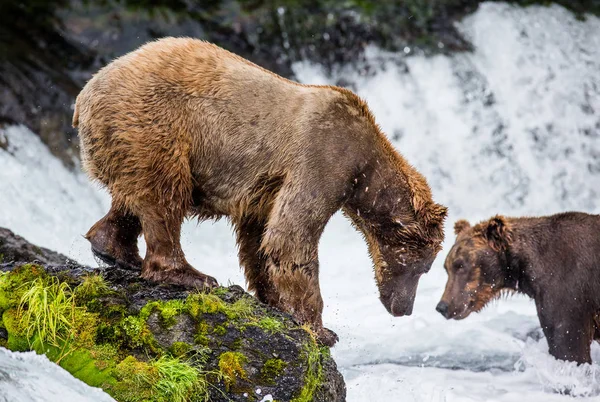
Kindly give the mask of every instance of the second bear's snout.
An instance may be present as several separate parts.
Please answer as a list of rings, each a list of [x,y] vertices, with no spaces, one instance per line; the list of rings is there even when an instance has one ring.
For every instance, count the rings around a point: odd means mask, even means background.
[[[448,318],[449,312],[448,314],[449,308],[449,304],[443,301],[440,301],[436,307],[436,311],[437,311],[441,314],[446,318]]]

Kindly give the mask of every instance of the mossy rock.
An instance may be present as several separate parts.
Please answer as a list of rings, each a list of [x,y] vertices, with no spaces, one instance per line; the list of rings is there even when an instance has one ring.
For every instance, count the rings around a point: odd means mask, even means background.
[[[318,345],[309,330],[296,324],[290,316],[262,304],[238,286],[216,289],[207,294],[189,291],[180,287],[151,284],[139,278],[138,273],[114,267],[92,269],[78,265],[45,265],[12,262],[0,264],[0,346],[16,351],[32,350],[42,353],[81,380],[92,386],[99,387],[119,401],[257,401],[269,394],[277,401],[345,401],[345,386],[328,349]]]

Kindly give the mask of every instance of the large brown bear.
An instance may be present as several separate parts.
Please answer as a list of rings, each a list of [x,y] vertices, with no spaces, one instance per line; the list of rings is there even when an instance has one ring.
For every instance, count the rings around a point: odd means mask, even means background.
[[[108,64],[89,81],[77,98],[73,122],[79,129],[83,164],[89,175],[107,187],[112,197],[112,208],[86,235],[95,253],[105,260],[142,270],[141,276],[149,280],[200,287],[216,287],[216,280],[190,267],[180,247],[180,227],[185,217],[193,216],[202,220],[227,216],[236,229],[240,260],[250,288],[260,300],[293,314],[299,321],[311,324],[323,343],[333,344],[337,336],[323,327],[321,317],[323,305],[318,282],[318,243],[325,224],[341,207],[367,239],[383,304],[395,317],[411,313],[419,275],[428,271],[441,245],[446,208],[433,202],[426,180],[397,153],[380,130],[366,104],[350,91],[338,87],[302,85],[285,79],[216,46],[199,40],[167,38],[148,44]],[[138,253],[137,237],[143,232],[148,248],[143,262]]]
[[[448,282],[437,310],[447,318],[464,319],[472,312],[481,310],[489,301],[496,298],[505,290],[523,293],[535,300],[538,316],[552,355],[559,359],[587,363],[591,362],[590,345],[594,338],[600,339],[600,216],[572,212],[543,217],[509,218],[497,216],[472,227],[467,221],[461,220],[455,223],[456,241],[446,258],[445,267],[448,274]]]

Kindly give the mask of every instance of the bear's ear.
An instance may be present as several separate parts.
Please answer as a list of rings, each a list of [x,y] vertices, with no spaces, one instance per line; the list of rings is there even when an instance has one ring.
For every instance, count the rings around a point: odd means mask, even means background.
[[[456,221],[454,225],[454,231],[456,235],[460,234],[463,231],[471,227],[470,223],[466,220],[463,219]]]
[[[504,250],[508,247],[509,243],[512,239],[512,233],[507,224],[506,220],[503,216],[497,215],[488,221],[483,230],[483,234],[491,248],[496,251]]]
[[[429,202],[426,206],[422,212],[423,217],[426,224],[430,226],[436,226],[441,225],[444,221],[447,215],[447,207],[433,202]]]

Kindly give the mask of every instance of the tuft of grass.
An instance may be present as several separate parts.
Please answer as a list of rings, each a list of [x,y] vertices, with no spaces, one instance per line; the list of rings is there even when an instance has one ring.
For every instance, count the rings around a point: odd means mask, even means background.
[[[179,402],[194,401],[207,402],[209,398],[209,391],[210,384],[207,379],[207,375],[214,375],[219,378],[219,373],[203,372],[178,358],[164,356],[151,362],[142,362],[131,356],[129,356],[116,366],[115,370],[118,383],[115,389],[117,399],[127,401],[160,401]]]
[[[150,364],[157,369],[159,380],[153,385],[153,389],[157,396],[157,400],[177,402],[185,402],[191,400],[192,396],[207,395],[207,385],[202,383],[199,371],[187,363],[181,361],[177,358],[167,357],[164,356]]]
[[[69,286],[66,282],[61,282],[55,277],[44,278],[39,277],[27,284],[29,288],[23,293],[18,307],[17,314],[21,321],[21,325],[26,329],[26,338],[31,339],[37,335],[39,341],[49,343],[55,346],[66,341],[73,332],[75,313],[76,309],[73,295]]]

